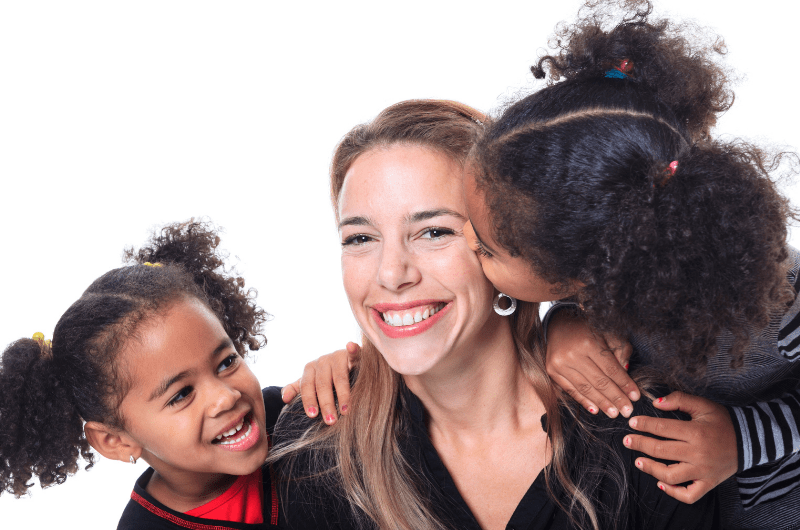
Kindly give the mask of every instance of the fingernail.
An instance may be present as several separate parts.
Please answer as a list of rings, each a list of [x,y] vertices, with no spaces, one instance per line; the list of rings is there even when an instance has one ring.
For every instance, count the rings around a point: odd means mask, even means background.
[[[629,394],[630,399],[634,401],[638,400],[640,396],[639,396],[638,392],[634,391],[631,391]]]
[[[623,443],[624,445],[629,447],[631,445],[631,441],[630,437],[626,436],[625,438],[624,436]]]
[[[595,414],[597,413],[597,409],[595,407],[591,406],[588,409],[588,410],[591,414]]]
[[[330,414],[325,417],[326,424],[327,423],[333,423],[335,420],[334,416],[331,414]]]
[[[665,489],[664,485],[660,483],[659,482],[658,486],[660,490],[664,491]]]
[[[348,406],[349,405],[345,404],[341,406],[341,410],[342,412],[346,412],[348,410]]]
[[[635,465],[639,468],[643,467],[642,466],[642,462],[640,460],[636,460],[636,461]]]
[[[283,399],[285,392],[285,390],[283,389],[281,389],[281,395],[282,399]]]
[[[317,409],[314,407],[309,407],[307,410],[308,414],[311,416],[315,416],[317,413]]]
[[[629,363],[627,363],[622,367],[627,371],[629,368]]]
[[[662,397],[661,397],[656,400],[656,403],[660,403],[659,404],[665,401],[666,400]]]
[[[613,407],[611,407],[607,410],[607,414],[611,417],[616,417],[619,413],[617,409]]]
[[[629,406],[624,406],[621,410],[622,415],[627,418],[628,417],[629,417],[632,412],[632,408]]]
[[[634,417],[629,420],[629,426],[633,428],[635,428],[636,427],[638,422],[636,418]]]

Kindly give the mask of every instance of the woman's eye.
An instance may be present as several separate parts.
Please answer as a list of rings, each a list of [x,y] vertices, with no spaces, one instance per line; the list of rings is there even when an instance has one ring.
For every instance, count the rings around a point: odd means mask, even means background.
[[[420,238],[431,239],[438,239],[455,233],[452,229],[444,228],[433,227],[427,229],[421,234]]]
[[[373,237],[363,234],[355,234],[344,239],[341,246],[355,246],[362,245],[369,242],[373,240]]]
[[[232,354],[224,359],[220,364],[217,369],[217,373],[220,373],[238,364],[240,358],[238,354]]]
[[[178,393],[173,396],[167,404],[169,406],[173,406],[178,404],[188,397],[193,391],[193,387],[187,386],[181,389]]]

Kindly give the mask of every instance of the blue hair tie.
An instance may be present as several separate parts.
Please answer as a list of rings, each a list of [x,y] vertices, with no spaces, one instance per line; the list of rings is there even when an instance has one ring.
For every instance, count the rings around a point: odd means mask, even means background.
[[[623,72],[618,69],[611,69],[606,72],[604,76],[605,78],[626,79],[629,77]]]

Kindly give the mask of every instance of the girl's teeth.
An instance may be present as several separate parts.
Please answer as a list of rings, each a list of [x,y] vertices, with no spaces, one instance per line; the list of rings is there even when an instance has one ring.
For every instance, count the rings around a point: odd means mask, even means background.
[[[220,445],[228,445],[236,443],[243,440],[244,439],[249,435],[252,429],[252,424],[248,424],[248,428],[245,432],[245,433],[233,440],[228,440],[220,442]]]
[[[221,434],[216,437],[216,440],[220,440],[224,437],[228,437],[234,435],[234,434],[242,429],[244,422],[244,418],[239,424],[227,431]]]

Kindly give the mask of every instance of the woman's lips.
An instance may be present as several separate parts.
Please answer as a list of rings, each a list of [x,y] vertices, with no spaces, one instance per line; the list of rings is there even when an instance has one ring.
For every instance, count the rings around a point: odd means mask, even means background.
[[[372,315],[382,332],[389,338],[403,338],[413,336],[424,332],[429,329],[449,311],[453,303],[435,300],[426,300],[400,304],[377,304],[371,308]],[[385,320],[389,319],[391,323]]]

